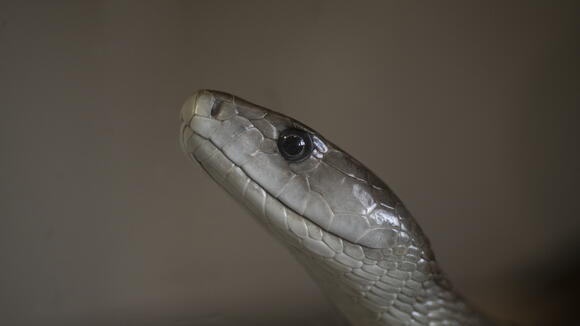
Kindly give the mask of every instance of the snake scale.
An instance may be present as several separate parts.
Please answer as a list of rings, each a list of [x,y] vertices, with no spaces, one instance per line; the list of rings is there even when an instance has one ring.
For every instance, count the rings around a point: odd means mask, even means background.
[[[319,285],[326,296],[354,326],[495,325],[455,291],[438,266],[428,240],[414,218],[388,186],[366,167],[311,128],[289,117],[223,92],[206,90],[200,90],[188,99],[182,107],[180,136],[182,149],[192,160],[197,161],[206,172],[232,196],[250,210],[260,223],[285,245]]]

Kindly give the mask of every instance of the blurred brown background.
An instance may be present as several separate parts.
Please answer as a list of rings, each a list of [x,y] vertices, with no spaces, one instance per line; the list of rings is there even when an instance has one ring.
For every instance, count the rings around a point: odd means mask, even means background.
[[[74,325],[333,325],[342,323],[300,266],[196,166],[192,166],[178,149],[178,111],[185,98],[198,88],[222,89],[287,114],[309,124],[369,166],[398,192],[430,237],[440,263],[458,288],[482,309],[500,318],[530,324],[564,324],[576,313],[565,305],[578,300],[580,239],[579,193],[579,6],[577,1],[424,2],[420,1],[356,2],[317,1],[207,2],[174,1],[6,2],[0,2],[0,324],[9,326]]]

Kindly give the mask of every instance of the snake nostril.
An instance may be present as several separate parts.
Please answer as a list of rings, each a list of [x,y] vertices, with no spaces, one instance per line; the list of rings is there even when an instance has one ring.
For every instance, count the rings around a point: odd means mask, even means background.
[[[235,105],[231,102],[222,100],[217,98],[210,110],[210,116],[215,119],[223,121],[233,118],[237,113]]]
[[[220,106],[217,100],[216,102],[211,109],[210,113],[211,117],[215,118],[219,115],[220,111],[221,104]]]

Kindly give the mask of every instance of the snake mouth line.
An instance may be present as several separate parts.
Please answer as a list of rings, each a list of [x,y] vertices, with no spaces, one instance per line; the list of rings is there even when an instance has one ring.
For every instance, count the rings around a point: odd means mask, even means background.
[[[181,136],[182,144],[185,142],[184,135],[185,130],[188,129],[195,135],[202,139],[216,151],[203,160],[196,157],[194,153],[202,144],[201,144],[191,151],[187,151],[187,156],[193,161],[197,162],[207,174],[219,184],[223,186],[222,182],[226,182],[229,171],[225,176],[217,176],[206,166],[206,162],[218,153],[218,152],[222,154],[227,161],[232,164],[231,172],[237,167],[246,179],[245,183],[253,182],[255,184],[267,195],[285,208],[286,210],[315,225],[325,232],[336,237],[342,241],[346,242],[353,245],[357,245],[365,249],[374,249],[374,248],[358,243],[354,243],[331,231],[304,215],[298,212],[281,201],[278,196],[265,189],[259,182],[249,176],[243,167],[235,162],[218,146],[210,139],[201,135],[190,127],[186,122],[184,122]],[[234,197],[244,203],[251,203],[245,196],[245,191],[239,196]],[[265,218],[268,216],[264,206],[261,211]],[[224,186],[229,193],[231,191]]]

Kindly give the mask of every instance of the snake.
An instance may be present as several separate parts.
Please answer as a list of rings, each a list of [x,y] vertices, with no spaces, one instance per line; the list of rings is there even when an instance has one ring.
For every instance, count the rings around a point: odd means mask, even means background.
[[[196,162],[229,194],[251,212],[258,222],[286,247],[319,286],[325,296],[353,326],[484,325],[498,325],[495,321],[476,308],[455,290],[437,263],[429,241],[417,221],[393,191],[379,177],[357,160],[310,127],[290,117],[224,92],[206,89],[197,91],[185,101],[180,112],[180,145],[187,157]]]

